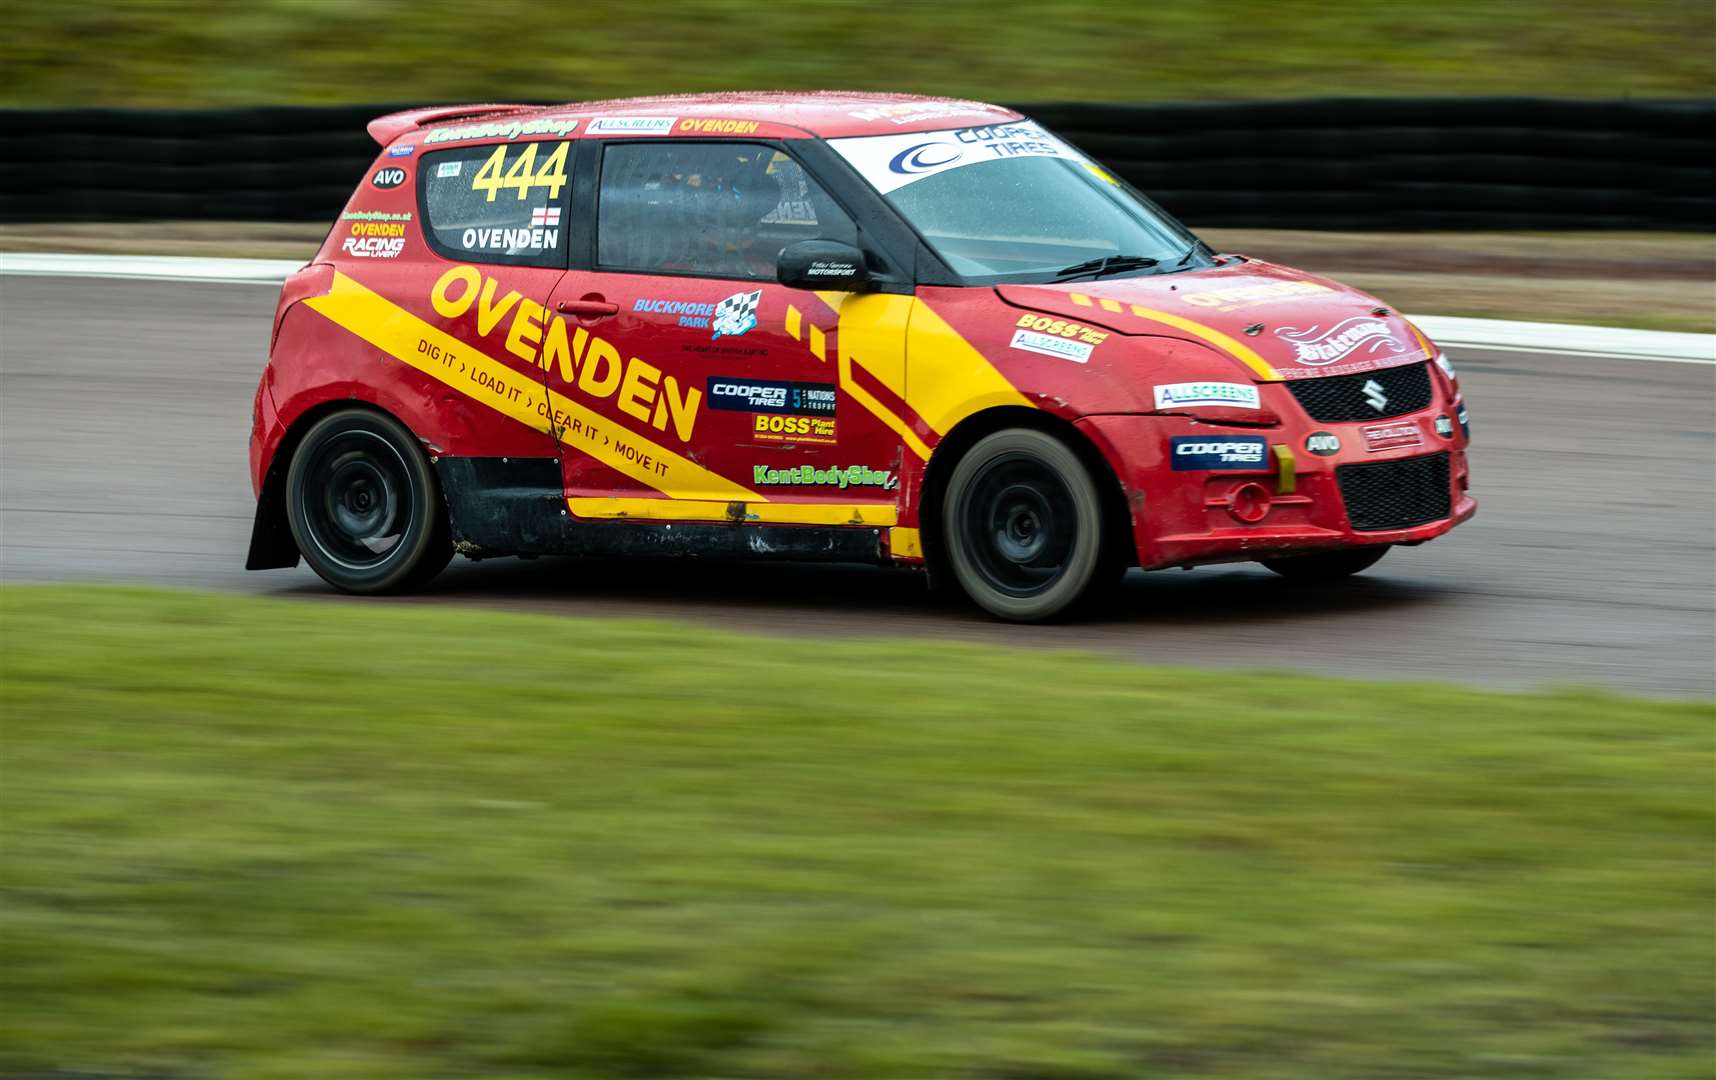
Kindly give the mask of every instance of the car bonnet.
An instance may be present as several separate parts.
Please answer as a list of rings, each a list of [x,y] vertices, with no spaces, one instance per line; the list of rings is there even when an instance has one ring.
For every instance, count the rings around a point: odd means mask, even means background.
[[[1261,380],[1326,377],[1406,365],[1431,359],[1435,349],[1411,323],[1373,297],[1336,282],[1260,261],[1248,260],[1206,270],[1064,283],[996,286],[997,295],[1010,306],[1073,319],[1129,336],[1165,336],[1197,341],[1239,359]]]

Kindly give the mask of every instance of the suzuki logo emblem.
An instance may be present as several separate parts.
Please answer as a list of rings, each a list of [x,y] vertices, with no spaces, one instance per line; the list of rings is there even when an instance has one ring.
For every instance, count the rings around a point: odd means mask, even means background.
[[[1375,379],[1369,379],[1362,387],[1363,394],[1371,407],[1381,413],[1389,401],[1382,386]]]

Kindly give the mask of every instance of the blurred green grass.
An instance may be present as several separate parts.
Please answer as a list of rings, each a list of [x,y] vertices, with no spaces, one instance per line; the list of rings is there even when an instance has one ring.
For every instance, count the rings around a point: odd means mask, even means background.
[[[812,0],[787,5],[748,0],[692,0],[544,5],[528,0],[356,3],[342,0],[96,0],[60,5],[38,1],[9,5],[0,18],[0,103],[23,106],[59,104],[151,105],[573,99],[648,93],[770,88],[876,89],[971,96],[1009,101],[1242,99],[1313,95],[1535,94],[1577,96],[1706,95],[1716,90],[1711,54],[1716,14],[1708,0],[1660,0],[1630,5],[1601,0],[1450,0],[1432,5],[1391,0],[1323,0],[1315,5],[1264,0],[1165,0],[1131,6],[1092,0],[999,3],[970,0],[891,4]]]
[[[246,1078],[711,1076],[776,1078],[1473,1077],[1679,1078],[1707,1075],[1713,1045],[1712,708],[1575,691],[1510,696],[1442,687],[1136,667],[1088,657],[916,642],[783,641],[657,623],[529,617],[387,602],[299,602],[112,588],[12,586],[0,591],[0,1001],[0,1076],[33,1070]]]

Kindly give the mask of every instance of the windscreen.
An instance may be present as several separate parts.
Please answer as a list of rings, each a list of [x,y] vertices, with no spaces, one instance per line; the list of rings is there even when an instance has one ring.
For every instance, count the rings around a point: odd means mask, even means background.
[[[951,269],[974,284],[1052,279],[1061,269],[1118,254],[1155,259],[1166,269],[1179,262],[1196,242],[1182,227],[1138,197],[1105,170],[1032,122],[1013,122],[974,128],[830,140],[830,145],[864,176],[916,229]]]

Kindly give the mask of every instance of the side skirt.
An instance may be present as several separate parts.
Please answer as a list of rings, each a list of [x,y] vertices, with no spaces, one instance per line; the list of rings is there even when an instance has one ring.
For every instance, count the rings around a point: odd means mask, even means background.
[[[447,504],[454,550],[473,559],[514,555],[541,555],[728,558],[887,564],[882,528],[699,523],[651,523],[583,520],[572,517],[563,494],[560,462],[553,458],[443,457],[434,462]]]

